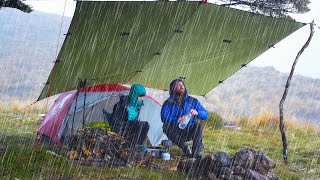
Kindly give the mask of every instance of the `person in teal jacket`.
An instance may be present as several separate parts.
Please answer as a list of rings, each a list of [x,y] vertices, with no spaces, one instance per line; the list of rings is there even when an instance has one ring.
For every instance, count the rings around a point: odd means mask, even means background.
[[[163,123],[163,131],[171,141],[177,145],[182,149],[186,156],[198,158],[202,158],[202,155],[200,153],[203,148],[202,138],[203,128],[201,124],[196,121],[197,119],[206,120],[208,117],[208,112],[201,104],[197,99],[192,97],[188,95],[186,87],[184,83],[181,79],[174,79],[170,84],[170,91],[169,89],[170,96],[163,104],[161,111],[161,119]],[[186,127],[187,128],[181,129],[179,128],[179,124],[184,122],[186,120],[186,116],[190,113],[191,114],[191,118]],[[193,140],[192,150],[185,142]]]
[[[146,137],[150,126],[148,122],[140,121],[139,122],[138,118],[141,108],[144,104],[143,99],[146,94],[146,89],[140,84],[133,84],[130,89],[130,92],[128,96],[122,96],[119,102],[114,106],[113,111],[111,115],[109,120],[111,131],[115,132],[120,135],[126,138],[131,144],[131,146],[142,145]]]

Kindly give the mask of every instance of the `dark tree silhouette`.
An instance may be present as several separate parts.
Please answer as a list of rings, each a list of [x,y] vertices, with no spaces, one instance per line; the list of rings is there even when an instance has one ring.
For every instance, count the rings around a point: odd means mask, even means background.
[[[2,7],[6,7],[15,8],[27,13],[29,13],[33,11],[32,7],[31,7],[23,2],[25,0],[0,0],[0,10]]]
[[[308,0],[221,0],[219,1],[223,3],[223,6],[237,6],[241,5],[249,7],[253,12],[266,15],[277,16],[282,16],[289,13],[304,13],[309,11],[310,10],[307,5],[311,2]]]

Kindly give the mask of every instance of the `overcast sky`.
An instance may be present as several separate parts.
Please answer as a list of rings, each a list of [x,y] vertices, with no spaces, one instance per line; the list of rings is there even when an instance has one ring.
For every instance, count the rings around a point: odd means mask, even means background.
[[[273,48],[267,51],[250,63],[251,65],[260,66],[272,66],[276,69],[282,72],[290,72],[292,64],[298,52],[307,40],[310,33],[310,27],[311,26],[307,25],[280,42]],[[300,58],[295,70],[295,74],[299,74],[310,77],[316,78],[320,78],[320,38],[319,29],[320,28],[316,27],[314,36],[309,46],[305,51]],[[75,9],[76,1],[70,0],[39,0],[35,1],[25,1],[32,6],[35,11],[40,11],[62,15],[72,17]],[[292,15],[296,20],[300,22],[309,23],[314,19],[317,26],[320,26],[320,0],[310,0],[311,4],[308,6],[312,9],[308,13],[296,15]],[[216,0],[211,0],[212,3]]]

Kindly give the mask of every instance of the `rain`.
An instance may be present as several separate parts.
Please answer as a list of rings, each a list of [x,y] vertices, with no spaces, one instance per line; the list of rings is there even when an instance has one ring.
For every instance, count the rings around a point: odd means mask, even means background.
[[[310,0],[309,11],[299,13],[288,0],[269,9],[273,3],[262,0],[258,6],[251,0],[241,1],[218,0],[188,1],[74,1],[68,0],[46,1],[21,1],[33,9],[12,7],[9,0],[0,1],[0,179],[285,179],[318,179],[320,175],[320,76],[318,56],[320,20],[316,15],[320,6],[315,0]],[[175,101],[170,84],[175,79],[185,84],[185,98],[191,97],[193,103],[178,107],[184,112],[197,102],[208,112],[208,118],[203,115],[201,110],[192,116],[187,129],[194,133],[185,144],[193,152],[191,157],[168,132],[165,126],[168,120],[164,118],[163,109]],[[126,97],[131,97],[134,83],[144,85],[143,102],[133,122],[148,124],[147,137],[139,144],[144,129],[135,130],[129,129],[127,134],[113,131],[112,121],[118,104]],[[288,159],[284,160],[284,145],[280,130],[279,104],[286,87],[288,91],[284,105],[284,128],[286,135]],[[192,126],[201,128],[203,147],[196,141],[198,130],[190,130]],[[289,73],[296,58],[298,59],[292,79],[288,84]],[[311,34],[310,44],[298,55]],[[201,157],[194,154],[199,148]],[[274,8],[280,8],[282,15]],[[312,35],[309,27],[314,27]],[[126,112],[131,112],[129,104]],[[184,98],[183,103],[190,101]]]

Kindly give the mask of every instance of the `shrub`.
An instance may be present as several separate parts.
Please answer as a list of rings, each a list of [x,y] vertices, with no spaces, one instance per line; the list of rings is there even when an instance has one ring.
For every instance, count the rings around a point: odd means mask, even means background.
[[[205,127],[211,129],[221,129],[224,125],[224,120],[218,113],[214,112],[209,112],[209,117],[205,123]]]
[[[242,127],[249,127],[251,125],[250,122],[251,120],[248,118],[244,116],[240,116],[236,118],[236,125]]]
[[[100,128],[105,131],[111,131],[110,128],[110,127],[109,123],[97,122],[92,122],[90,123],[86,125],[85,124],[85,128],[89,127],[94,128]]]

